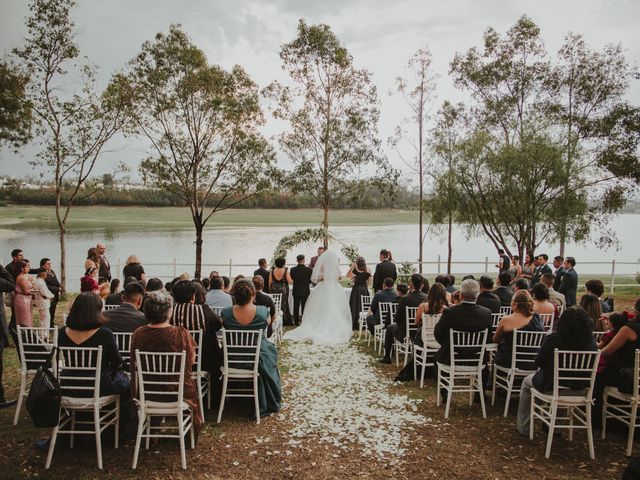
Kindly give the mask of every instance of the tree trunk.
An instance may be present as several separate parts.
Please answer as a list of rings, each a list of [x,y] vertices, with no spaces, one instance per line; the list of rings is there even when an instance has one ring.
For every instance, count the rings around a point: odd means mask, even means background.
[[[59,232],[60,254],[60,274],[61,294],[64,294],[66,291],[66,254],[65,231],[65,226],[63,223],[59,223]]]
[[[194,215],[193,219],[196,232],[196,238],[195,242],[196,246],[196,253],[195,266],[194,279],[201,279],[202,251],[203,240],[202,237],[203,229],[204,225],[203,225],[200,217]]]
[[[448,243],[447,266],[447,274],[451,274],[452,254],[452,212],[453,211],[449,210],[448,219]]]
[[[325,236],[323,240],[323,245],[326,250],[328,247],[328,239],[329,217],[329,208],[327,204],[326,203],[323,207],[323,217],[322,226],[324,227],[326,235]]]
[[[423,215],[424,217],[423,208],[423,188],[422,181],[421,179],[420,184],[419,215],[419,253],[418,257],[419,267],[418,271],[421,275],[423,272],[423,246],[424,242],[423,229]]]

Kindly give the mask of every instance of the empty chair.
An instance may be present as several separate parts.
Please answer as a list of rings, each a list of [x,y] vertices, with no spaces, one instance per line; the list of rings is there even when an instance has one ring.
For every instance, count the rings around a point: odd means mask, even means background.
[[[58,332],[57,328],[31,327],[26,327],[17,325],[17,334],[19,345],[18,351],[20,356],[20,378],[21,382],[13,424],[17,426],[23,400],[28,394],[28,389],[29,383],[35,374],[39,366],[45,363],[53,347],[57,344]]]

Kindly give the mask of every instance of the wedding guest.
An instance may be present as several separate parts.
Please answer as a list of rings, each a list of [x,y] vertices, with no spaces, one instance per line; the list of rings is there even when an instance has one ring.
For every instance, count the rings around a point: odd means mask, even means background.
[[[481,276],[478,281],[480,292],[476,300],[476,304],[488,308],[493,313],[500,313],[501,301],[499,297],[492,292],[494,284],[492,279],[487,276]],[[502,273],[507,271],[503,271]]]
[[[211,279],[210,290],[206,293],[205,302],[210,308],[222,308],[233,305],[233,301],[231,295],[227,293],[223,290],[224,286],[223,278],[218,276]]]
[[[325,249],[323,246],[321,246],[317,248],[317,255],[310,258],[309,268],[313,269],[319,257],[321,256]]]
[[[88,250],[87,257],[84,264],[84,270],[95,269],[96,271],[96,276],[98,276],[100,265],[100,258],[95,247],[93,247]]]
[[[46,282],[47,270],[41,267],[38,271],[37,276],[34,282],[34,304],[39,313],[40,321],[40,325],[43,327],[48,327],[52,324],[50,316],[50,305],[51,301],[54,297],[54,295],[47,286]]]
[[[599,343],[598,344],[598,348],[602,350],[610,343],[620,330],[621,328],[629,323],[629,319],[625,313],[614,312],[609,317],[609,321],[611,328],[603,334]],[[602,373],[607,366],[615,363],[618,351],[608,356],[601,356],[598,369],[598,374]]]
[[[556,291],[554,287],[555,279],[552,274],[544,274],[541,279],[541,283],[545,285],[547,289],[549,296],[549,301],[555,305],[560,309],[564,309],[566,306],[566,301],[564,295]]]
[[[531,286],[536,285],[544,274],[551,274],[552,272],[551,266],[547,263],[548,261],[548,255],[543,253],[538,256],[538,265],[534,272],[532,279]]]
[[[566,271],[563,264],[564,262],[564,257],[560,256],[554,256],[553,266],[555,270],[553,271],[554,279],[553,289],[557,291],[562,281],[562,279]]]
[[[455,282],[455,276],[451,274],[447,274],[448,280],[449,280],[449,284],[445,288],[447,292],[451,294],[455,291],[456,291]]]
[[[528,284],[529,284],[532,278],[534,271],[535,267],[536,267],[534,259],[530,253],[527,253],[525,257],[525,261],[522,267],[522,274],[518,277],[514,278],[513,282],[515,282],[519,279],[526,279]],[[528,290],[528,285],[527,287]]]
[[[375,330],[375,326],[381,323],[380,313],[380,303],[397,303],[400,297],[394,289],[394,280],[391,278],[386,278],[383,283],[383,289],[375,294],[372,299],[371,304],[366,321],[368,329],[373,335]]]
[[[53,327],[55,323],[55,315],[58,303],[60,298],[61,286],[54,271],[51,269],[51,260],[48,258],[43,258],[40,262],[40,267],[46,270],[45,282],[49,290],[54,296],[50,301],[49,315],[50,321],[48,326]],[[44,327],[48,325],[41,325]]]
[[[100,290],[100,286],[97,281],[93,276],[89,275],[84,275],[80,280],[80,292],[92,292],[98,294]]]
[[[525,278],[521,278],[516,280],[516,281],[513,285],[513,291],[516,292],[519,290],[528,290],[530,285],[529,281]]]
[[[531,290],[532,297],[534,302],[533,311],[539,314],[552,314],[556,316],[558,312],[557,308],[550,300],[548,289],[544,284],[539,282],[535,284]]]
[[[517,254],[512,257],[512,264],[508,271],[510,275],[511,279],[518,278],[522,275],[522,267],[520,264],[520,258]],[[504,272],[499,272],[500,275]]]
[[[122,291],[115,291],[108,296],[105,302],[106,305],[120,305],[122,302]],[[125,277],[123,284],[123,288],[126,288],[127,285],[138,281],[135,277]]]
[[[427,301],[420,304],[417,309],[416,314],[416,326],[419,327],[422,325],[422,315],[426,314],[429,315],[433,315],[442,314],[445,308],[449,307],[446,295],[446,291],[443,285],[439,283],[434,283],[429,290],[427,297]],[[418,344],[422,344],[421,339],[421,335],[417,335],[414,343],[419,339]],[[419,328],[417,332],[420,332]]]
[[[258,382],[258,390],[259,408],[261,417],[276,413],[280,410],[282,398],[280,375],[278,369],[277,351],[274,345],[263,336],[260,348],[258,369],[259,373]],[[236,305],[225,308],[222,313],[224,328],[232,330],[257,330],[264,331],[267,325],[269,312],[266,307],[257,306],[253,303],[255,298],[255,290],[253,284],[245,280],[240,280],[236,288]]]
[[[293,282],[286,266],[286,260],[281,257],[275,260],[275,265],[271,270],[269,280],[269,290],[271,294],[282,294],[281,306],[282,312],[283,325],[292,325],[292,319],[289,306],[289,285]]]
[[[6,316],[4,300],[4,295],[7,294],[11,295],[15,288],[13,276],[0,264],[0,409],[14,405],[18,401],[14,399],[8,400],[5,396],[2,379],[3,373],[3,354],[4,348],[9,346],[9,340],[10,334],[6,322]]]
[[[134,332],[138,327],[148,324],[144,314],[140,310],[144,295],[144,288],[137,282],[131,282],[126,285],[121,295],[122,301],[118,308],[103,312],[103,317],[105,321],[104,326],[115,332]]]
[[[448,275],[440,274],[435,277],[435,283],[440,283],[445,289],[447,297],[447,301],[451,303],[451,297],[452,293],[450,291],[449,293],[450,280]],[[427,293],[429,292],[424,292]]]
[[[118,293],[120,290],[120,280],[117,278],[115,278],[111,280],[110,285],[110,294]]]
[[[364,257],[358,256],[355,262],[352,262],[346,275],[353,283],[349,301],[352,319],[352,330],[358,330],[359,326],[359,319],[362,308],[362,295],[370,296],[371,294],[369,287],[371,283],[371,271],[367,266]]]
[[[398,298],[403,297],[407,295],[409,291],[409,288],[407,284],[402,283],[398,283],[396,286],[396,291]]]
[[[310,294],[311,277],[313,270],[305,265],[305,256],[300,254],[296,257],[297,265],[290,269],[290,276],[292,280],[293,308],[293,317],[295,325],[300,325],[301,321],[301,315],[304,315],[304,310],[306,301]]]
[[[452,300],[451,305],[456,305],[460,304],[462,300],[461,298],[461,294],[460,290],[456,290],[452,295]]]
[[[11,253],[12,261],[4,267],[12,276],[14,283],[17,278],[22,272],[22,270],[19,266],[18,263],[22,261],[24,257],[22,249],[14,249]]]
[[[99,258],[99,277],[104,278],[109,282],[111,281],[112,275],[111,277],[110,264],[105,256],[106,250],[106,246],[102,243],[98,243],[96,247],[96,251]]]
[[[222,276],[223,284],[223,289],[226,293],[230,294],[231,284],[230,278],[226,276]]]
[[[264,258],[260,258],[258,261],[259,268],[254,271],[253,274],[254,276],[258,275],[263,278],[263,283],[265,286],[265,293],[269,293],[268,287],[270,272],[267,266],[267,260]]]
[[[577,304],[576,298],[578,282],[578,275],[574,268],[576,263],[575,259],[572,257],[566,257],[563,265],[565,269],[560,287],[558,289],[559,292],[564,294],[566,299],[567,307],[573,306]]]
[[[501,306],[509,306],[513,295],[513,291],[510,286],[512,278],[510,272],[500,272],[497,279],[497,285],[493,292],[500,300]]]
[[[271,326],[275,320],[277,314],[274,300],[271,296],[263,292],[264,285],[264,281],[262,276],[257,275],[252,278],[252,282],[256,291],[256,295],[254,301],[255,305],[262,306],[266,307],[269,311],[270,317],[268,335],[266,336],[271,337]],[[295,299],[295,293],[294,296]]]
[[[200,409],[197,386],[192,376],[188,373],[192,371],[195,360],[195,350],[196,346],[193,337],[185,328],[171,325],[170,321],[172,316],[173,306],[173,300],[170,293],[160,290],[148,293],[144,308],[144,313],[149,325],[141,326],[134,332],[131,342],[131,351],[160,352],[186,352],[186,358],[185,373],[183,381],[183,400],[190,408],[193,413],[192,419],[195,437],[199,434],[203,421],[203,414]],[[131,355],[131,377],[133,381],[133,390],[134,396],[138,396],[136,380],[136,357]]]
[[[163,282],[159,279],[154,277],[148,280],[145,286],[145,292],[157,291],[163,289],[164,287]]]
[[[15,314],[15,321],[17,325],[29,327],[33,326],[32,313],[32,292],[34,289],[34,285],[29,276],[30,268],[29,260],[23,259],[17,263],[20,272],[15,281],[16,286],[13,295],[13,307]]]
[[[498,264],[496,264],[496,266],[499,270],[499,272],[505,271],[509,271],[511,261],[508,255],[506,255],[504,250],[502,249],[498,249],[498,253],[499,257]]]
[[[143,267],[141,264],[141,260],[135,255],[130,255],[127,259],[125,265],[123,269],[123,277],[135,277],[137,281],[140,281],[146,284],[147,277]]]
[[[595,295],[591,293],[585,293],[580,300],[580,305],[587,313],[593,322],[593,327],[594,331],[605,331],[607,328],[606,317],[603,317],[603,312],[602,312],[600,299]]]
[[[209,290],[210,286],[210,282],[209,278],[203,278],[202,280],[201,278],[201,283],[205,290],[205,292]]]
[[[107,300],[106,299],[110,294],[110,285],[108,281],[105,280],[107,279],[100,278],[99,283],[99,295],[103,301],[103,302]]]
[[[611,307],[607,301],[601,299],[604,293],[604,285],[602,281],[597,279],[593,279],[586,282],[585,286],[587,293],[591,293],[598,297],[600,301],[601,307],[603,313],[609,313],[612,311]]]
[[[423,281],[421,289],[422,292],[428,295],[430,289],[430,285],[428,279],[424,277],[423,276]]]
[[[206,293],[207,293],[204,287],[200,281],[196,280],[192,280],[195,290],[195,304],[200,305],[204,305],[206,302]]]
[[[379,291],[383,289],[383,282],[385,278],[392,278],[395,282],[397,279],[397,271],[396,266],[390,259],[390,252],[383,248],[380,252],[380,262],[376,266],[373,278],[373,288],[375,292]]]

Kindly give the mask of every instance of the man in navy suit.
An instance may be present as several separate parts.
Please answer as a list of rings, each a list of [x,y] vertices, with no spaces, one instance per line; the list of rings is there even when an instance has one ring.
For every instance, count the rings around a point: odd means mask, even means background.
[[[563,264],[565,271],[560,285],[558,291],[565,295],[567,308],[577,304],[576,297],[578,282],[578,275],[574,268],[576,263],[575,258],[573,257],[566,257]]]
[[[293,287],[292,291],[294,308],[294,321],[295,325],[300,325],[301,321],[300,314],[304,315],[304,312],[306,301],[310,294],[311,277],[313,270],[305,265],[305,256],[301,254],[297,256],[297,265],[290,269],[290,275],[293,282]]]

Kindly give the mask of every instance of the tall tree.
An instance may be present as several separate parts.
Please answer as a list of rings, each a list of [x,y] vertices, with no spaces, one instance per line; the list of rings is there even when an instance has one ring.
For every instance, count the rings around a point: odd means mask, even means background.
[[[297,39],[282,46],[280,54],[283,68],[294,82],[292,86],[284,86],[277,82],[272,83],[264,92],[278,104],[274,111],[275,118],[288,122],[290,129],[279,136],[281,148],[295,166],[288,180],[292,189],[313,195],[320,204],[324,212],[322,226],[327,231],[329,227],[329,210],[336,199],[354,194],[368,184],[374,184],[382,188],[392,186],[398,174],[381,155],[377,128],[379,116],[377,93],[367,70],[355,68],[351,55],[327,25],[308,25],[300,19]]]
[[[31,126],[32,122],[31,105],[25,98],[25,90],[28,83],[28,76],[18,70],[17,66],[7,61],[0,60],[0,142],[8,144],[17,149],[19,147],[25,144],[31,137]]]
[[[36,163],[44,165],[53,176],[56,200],[55,209],[59,232],[61,264],[60,272],[62,289],[66,289],[66,248],[65,244],[66,224],[72,207],[77,200],[93,194],[95,190],[85,187],[105,145],[122,127],[124,119],[118,93],[111,86],[100,93],[95,80],[95,68],[91,65],[79,65],[80,52],[75,42],[74,24],[70,18],[70,11],[75,5],[74,0],[32,0],[29,7],[30,14],[26,22],[28,35],[22,48],[15,49],[14,53],[26,69],[31,79],[27,87],[27,99],[30,103],[36,125],[36,134],[42,148],[38,155]],[[81,80],[80,84],[73,83],[78,76]]]
[[[432,70],[432,56],[428,48],[421,48],[409,59],[406,69],[409,78],[397,77],[396,82],[396,90],[402,96],[410,111],[410,117],[404,120],[402,124],[397,127],[394,136],[389,140],[402,161],[418,178],[419,205],[418,212],[419,217],[418,250],[419,273],[423,272],[424,220],[424,212],[425,208],[424,199],[425,184],[430,164],[428,156],[428,125],[431,103],[435,100],[436,76]],[[408,157],[404,152],[404,144],[408,144],[411,153]]]
[[[203,231],[206,224],[217,212],[237,205],[269,186],[276,173],[273,163],[274,157],[271,147],[258,131],[263,122],[257,86],[240,66],[236,66],[229,72],[216,65],[210,65],[203,51],[193,44],[179,26],[173,24],[167,33],[158,33],[153,42],[145,42],[140,53],[131,61],[126,75],[117,75],[112,84],[121,86],[120,90],[127,93],[128,114],[131,119],[132,132],[149,140],[153,154],[140,165],[144,180],[160,187],[182,199],[189,208],[195,228],[195,278],[201,278]]]

